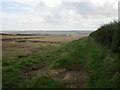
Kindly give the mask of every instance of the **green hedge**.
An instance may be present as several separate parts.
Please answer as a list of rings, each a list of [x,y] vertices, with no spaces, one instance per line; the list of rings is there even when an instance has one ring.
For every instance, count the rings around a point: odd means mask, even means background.
[[[120,27],[120,22],[114,21],[115,22],[111,22],[107,24],[102,25],[98,30],[93,32],[94,33],[92,33],[89,35],[97,40],[95,41],[97,41],[102,44],[110,48],[113,52],[118,53],[120,53],[120,30],[119,25]]]

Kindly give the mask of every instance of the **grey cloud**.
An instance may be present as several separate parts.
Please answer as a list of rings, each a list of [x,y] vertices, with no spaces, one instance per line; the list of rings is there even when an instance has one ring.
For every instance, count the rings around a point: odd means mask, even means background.
[[[72,18],[75,18],[79,15],[83,17],[83,19],[91,19],[93,18],[97,20],[98,18],[103,17],[109,18],[110,17],[116,17],[117,15],[117,9],[112,6],[112,3],[104,3],[103,5],[99,6],[95,5],[91,2],[63,2],[60,6],[56,8],[51,11],[52,16],[47,16],[46,18],[46,22],[51,22],[49,23],[57,24],[64,23],[59,20],[64,18],[66,20],[68,17],[69,15],[66,11],[66,15],[64,15],[60,14],[64,11],[63,10],[69,11],[71,10],[76,11],[78,15],[75,15],[77,16]],[[79,18],[78,19],[79,21]]]
[[[63,2],[59,5],[54,7],[50,7],[44,2],[40,2],[36,4],[36,5],[32,7],[31,11],[34,11],[30,13],[32,14],[31,15],[27,15],[35,21],[34,23],[32,20],[31,24],[29,19],[27,23],[26,21],[26,25],[24,23],[23,27],[25,26],[32,26],[27,28],[33,28],[35,27],[43,29],[54,29],[62,27],[64,29],[90,29],[94,28],[93,29],[97,28],[102,24],[107,21],[110,21],[112,17],[112,19],[113,19],[117,17],[117,8],[116,8],[111,4],[113,3],[104,3],[101,5],[94,4],[91,2]],[[12,22],[15,20],[11,20]],[[41,19],[41,23],[40,21]],[[34,25],[31,25],[32,24]]]
[[[63,5],[64,3],[65,9],[71,10],[70,9],[76,10],[79,14],[80,14],[86,17],[98,15],[101,16],[99,15],[107,17],[113,17],[117,16],[117,9],[114,7],[113,7],[112,3],[109,3],[109,2],[102,4],[104,5],[98,6],[100,5],[95,5],[91,2],[77,2],[79,3],[73,2],[64,2]]]

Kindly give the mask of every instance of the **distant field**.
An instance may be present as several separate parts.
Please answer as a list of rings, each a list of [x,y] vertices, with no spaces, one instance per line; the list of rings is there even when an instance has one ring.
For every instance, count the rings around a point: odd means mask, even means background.
[[[45,35],[54,36],[58,36],[71,35],[78,35],[82,34],[81,35],[85,34],[89,34],[93,31],[92,30],[84,31],[80,30],[76,31],[78,30],[75,30],[71,31],[73,30],[69,31],[61,31],[63,30],[59,31],[42,31],[38,30],[40,31],[2,31],[2,33],[7,34],[26,34],[39,35]]]
[[[83,35],[79,35],[65,36],[27,36],[21,35],[23,36],[19,35],[4,35],[2,36],[2,40],[4,41],[8,40],[7,41],[9,40],[10,42],[11,40],[18,41],[22,40],[23,41],[42,41],[55,42],[63,43],[72,41],[74,40],[78,40],[78,39],[89,35],[87,34],[81,34]]]
[[[2,39],[15,38],[30,38],[37,37],[35,38],[41,37],[45,37],[43,36],[39,36],[35,35],[37,36],[34,36],[30,35],[32,36],[20,35],[2,35]]]

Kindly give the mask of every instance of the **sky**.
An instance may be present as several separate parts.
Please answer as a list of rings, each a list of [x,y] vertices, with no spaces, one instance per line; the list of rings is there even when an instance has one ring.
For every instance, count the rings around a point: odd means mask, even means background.
[[[20,30],[25,31],[32,30],[46,30],[48,31],[53,30],[57,31],[62,30],[95,30],[101,26],[102,25],[118,19],[118,0],[0,0],[0,30],[5,31],[13,30],[15,31]]]

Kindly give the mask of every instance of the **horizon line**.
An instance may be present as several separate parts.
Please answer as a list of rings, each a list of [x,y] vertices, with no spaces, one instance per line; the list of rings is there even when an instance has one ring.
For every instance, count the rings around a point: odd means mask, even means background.
[[[51,30],[0,30],[0,31],[4,32],[2,31],[17,31],[15,32],[20,31],[94,31],[98,29],[91,29],[93,30],[89,29],[85,30],[80,30],[74,29],[70,30],[64,29],[66,30],[61,29],[63,30],[53,30],[49,29]]]

